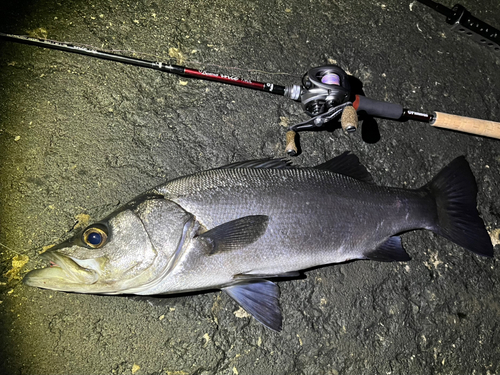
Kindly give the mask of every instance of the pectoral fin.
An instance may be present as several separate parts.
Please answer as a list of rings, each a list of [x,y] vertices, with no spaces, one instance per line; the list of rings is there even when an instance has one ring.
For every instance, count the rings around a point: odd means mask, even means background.
[[[212,255],[217,253],[239,249],[255,242],[264,234],[267,228],[269,217],[264,215],[255,215],[251,216],[246,216],[220,225],[198,236],[199,239],[204,240],[209,244],[209,254]]]
[[[234,285],[221,289],[225,292],[250,314],[261,323],[267,327],[277,332],[281,331],[282,325],[282,317],[279,305],[279,289],[277,285],[270,281],[264,280],[257,281]]]

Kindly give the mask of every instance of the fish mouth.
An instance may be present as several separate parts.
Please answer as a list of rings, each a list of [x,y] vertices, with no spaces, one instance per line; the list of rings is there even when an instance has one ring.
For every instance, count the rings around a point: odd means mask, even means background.
[[[97,272],[88,267],[97,261],[92,259],[83,261],[74,259],[58,252],[49,250],[40,256],[49,262],[51,266],[30,271],[24,278],[23,282],[29,286],[62,291],[83,292],[86,285],[91,285],[97,282],[99,276]]]

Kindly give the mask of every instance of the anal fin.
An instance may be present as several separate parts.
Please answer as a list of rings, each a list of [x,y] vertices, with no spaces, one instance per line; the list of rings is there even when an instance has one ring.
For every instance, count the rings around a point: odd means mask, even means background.
[[[389,262],[392,261],[407,261],[411,260],[410,256],[406,252],[402,246],[401,239],[399,236],[391,236],[386,241],[381,244],[374,250],[368,252],[364,254],[366,259]]]

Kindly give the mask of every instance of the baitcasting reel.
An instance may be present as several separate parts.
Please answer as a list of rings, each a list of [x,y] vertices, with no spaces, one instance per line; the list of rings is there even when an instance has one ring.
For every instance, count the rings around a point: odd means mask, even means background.
[[[348,101],[350,97],[350,86],[347,74],[340,67],[332,65],[311,68],[302,78],[302,85],[303,89],[300,96],[301,103],[304,110],[309,116],[314,117],[322,114],[335,107]]]
[[[287,142],[286,151],[291,157],[298,153],[295,143],[295,136],[297,131],[311,130],[322,127],[328,122],[342,114],[341,121],[342,128],[347,132],[352,132],[356,131],[358,122],[356,110],[355,110],[351,101],[351,90],[348,76],[344,70],[335,65],[326,65],[310,69],[302,78],[302,87],[300,95],[301,104],[304,111],[312,118],[298,124],[290,126],[287,136]]]

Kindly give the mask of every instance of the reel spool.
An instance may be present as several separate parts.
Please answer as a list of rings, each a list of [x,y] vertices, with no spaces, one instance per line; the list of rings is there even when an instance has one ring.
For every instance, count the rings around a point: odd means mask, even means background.
[[[326,112],[330,109],[348,101],[350,97],[350,86],[346,72],[338,66],[332,65],[325,65],[327,66],[316,67],[309,70],[302,78],[302,83],[303,89],[300,98],[303,109],[309,116],[314,117],[322,114]]]

